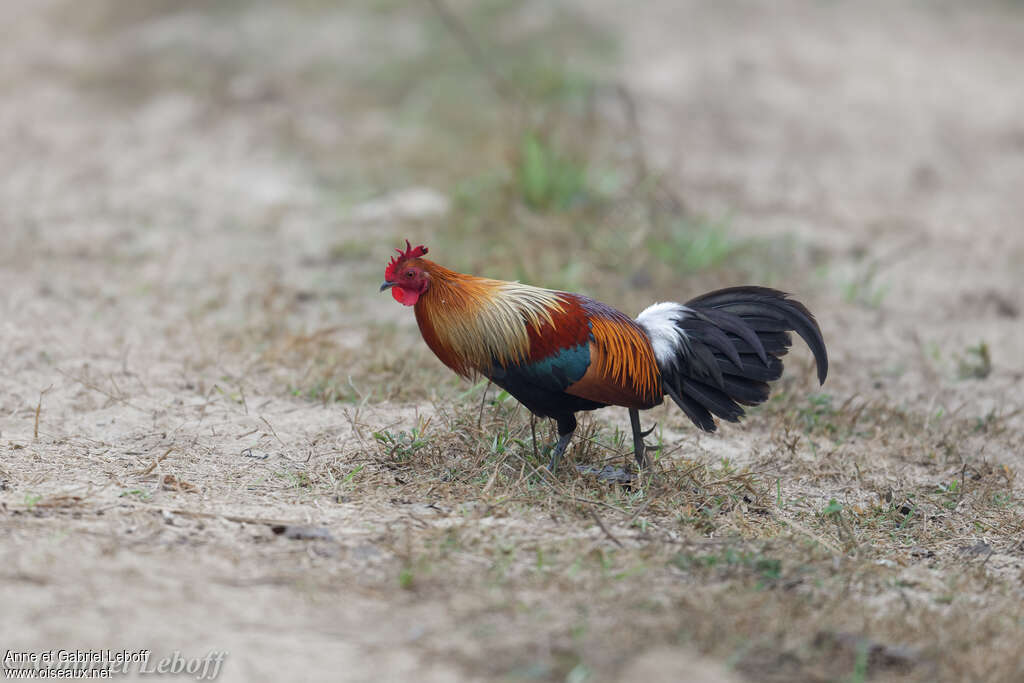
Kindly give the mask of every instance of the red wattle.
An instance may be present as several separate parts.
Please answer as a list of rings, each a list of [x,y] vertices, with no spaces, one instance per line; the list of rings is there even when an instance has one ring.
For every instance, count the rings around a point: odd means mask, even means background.
[[[392,295],[395,300],[404,305],[409,306],[415,305],[419,297],[419,292],[405,289],[395,285],[391,290]]]

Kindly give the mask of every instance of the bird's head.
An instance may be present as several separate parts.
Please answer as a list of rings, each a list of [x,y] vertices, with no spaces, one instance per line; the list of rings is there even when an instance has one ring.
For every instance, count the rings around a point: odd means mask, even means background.
[[[398,256],[392,258],[385,271],[385,280],[379,291],[390,289],[395,300],[405,305],[410,306],[415,305],[419,298],[428,288],[430,283],[429,276],[426,271],[424,261],[419,258],[427,253],[428,249],[422,245],[412,248],[408,240],[406,240],[406,250],[396,249]]]

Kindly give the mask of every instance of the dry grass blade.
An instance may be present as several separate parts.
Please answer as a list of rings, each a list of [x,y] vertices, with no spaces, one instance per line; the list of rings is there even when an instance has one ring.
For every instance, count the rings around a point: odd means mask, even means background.
[[[34,440],[38,440],[39,434],[39,428],[43,396],[53,388],[52,384],[40,392],[38,401],[34,416],[33,437]]]
[[[616,545],[620,547],[624,547],[622,543],[610,531],[605,525],[601,518],[593,508],[590,511],[591,516],[604,534],[604,535]]]
[[[133,474],[140,476],[150,475],[159,465],[162,462],[175,450],[174,447],[169,447],[163,454],[156,458],[144,469],[134,471]]]

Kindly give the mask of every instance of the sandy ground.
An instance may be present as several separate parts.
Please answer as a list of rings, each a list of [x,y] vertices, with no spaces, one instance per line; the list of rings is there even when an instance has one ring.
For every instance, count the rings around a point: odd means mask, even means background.
[[[289,80],[324,59],[366,60],[358,24],[343,10],[317,15],[266,6],[231,21],[191,6],[116,23],[66,2],[24,1],[2,5],[0,229],[0,641],[13,650],[112,648],[199,657],[228,650],[222,680],[475,680],[553,656],[527,634],[536,624],[508,604],[538,605],[552,597],[539,587],[512,597],[501,588],[470,594],[400,591],[394,575],[404,529],[457,523],[461,509],[406,497],[398,479],[349,496],[341,480],[357,464],[379,457],[370,431],[416,422],[416,403],[323,404],[292,393],[278,361],[318,331],[354,359],[367,350],[366,319],[395,321],[399,335],[415,335],[409,312],[377,296],[367,262],[384,266],[396,229],[438,219],[445,203],[426,190],[404,217],[387,205],[343,206],[318,165],[280,142],[282,129],[338,156],[339,175],[365,187],[358,154],[387,131],[387,116],[348,116]],[[622,41],[621,63],[609,74],[635,93],[647,153],[690,206],[711,213],[729,211],[741,235],[792,235],[836,264],[802,297],[820,317],[833,361],[828,390],[841,399],[858,396],[920,411],[979,418],[1024,407],[1020,292],[1024,290],[1024,88],[1017,86],[1024,47],[1024,15],[1009,5],[814,3],[646,3],[622,23],[620,5],[586,3],[586,11]],[[595,674],[600,680],[707,667],[704,680],[729,680],[734,674],[683,649],[646,649],[641,641]],[[502,537],[603,541],[590,522],[566,522],[528,511],[476,520]],[[1009,417],[1001,440],[975,439],[963,447],[996,463],[1020,467],[1024,416]],[[993,371],[985,380],[957,380],[956,357],[983,340],[990,349]],[[710,460],[725,452],[740,460],[759,433],[736,427],[732,438],[701,441]],[[877,306],[844,299],[839,284],[877,268],[867,288],[886,288]],[[329,537],[290,539],[273,531],[273,522],[328,530]],[[328,258],[333,246],[355,239],[373,241],[372,253]],[[311,493],[294,482],[313,469],[338,476]],[[593,622],[617,618],[598,602]],[[507,640],[492,634],[514,623]],[[1012,573],[1020,556],[1003,558]]]
[[[678,176],[689,200],[708,210],[731,208],[749,234],[797,234],[819,247],[863,264],[877,264],[876,284],[889,287],[881,311],[859,315],[826,303],[816,309],[826,325],[838,367],[863,366],[861,372],[836,373],[834,380],[848,390],[867,392],[884,369],[905,361],[928,342],[961,349],[986,339],[997,352],[998,378],[983,384],[937,385],[922,367],[912,367],[883,389],[898,399],[973,403],[976,410],[1003,400],[1020,406],[1024,346],[1017,341],[1024,233],[1020,225],[1024,202],[1016,188],[1024,172],[1024,135],[1019,114],[1024,106],[1024,89],[1008,87],[1018,66],[1021,25],[992,8],[975,12],[943,2],[929,8],[876,5],[855,19],[845,4],[785,3],[769,15],[742,1],[706,16],[699,3],[671,5],[640,14],[633,29],[646,38],[629,43],[623,74],[647,102],[642,128],[651,136],[650,150]]]

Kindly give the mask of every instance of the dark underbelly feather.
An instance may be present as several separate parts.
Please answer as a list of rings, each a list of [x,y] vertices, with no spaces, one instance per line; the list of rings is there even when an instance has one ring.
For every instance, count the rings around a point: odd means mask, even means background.
[[[590,353],[589,344],[585,343],[561,350],[543,359],[504,366],[494,362],[488,377],[539,416],[552,417],[582,410],[591,410],[608,405],[566,394],[565,389],[582,378],[590,364]]]

